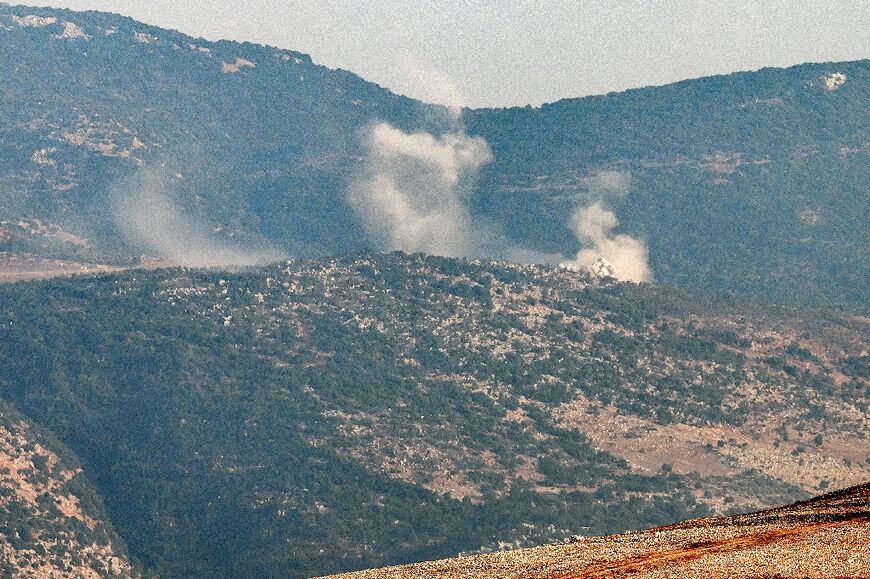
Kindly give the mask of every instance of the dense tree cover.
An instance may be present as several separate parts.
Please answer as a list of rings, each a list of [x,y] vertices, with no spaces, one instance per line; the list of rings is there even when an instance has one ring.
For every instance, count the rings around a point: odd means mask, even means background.
[[[660,424],[741,424],[749,412],[789,413],[796,425],[820,419],[848,433],[828,404],[867,404],[866,381],[855,356],[833,361],[852,381],[847,388],[834,388],[819,373],[795,367],[808,358],[797,344],[768,363],[750,368],[739,347],[749,340],[742,334],[684,320],[756,310],[780,322],[798,314],[695,293],[602,282],[564,270],[394,254],[294,263],[235,273],[190,270],[132,271],[120,275],[0,286],[0,395],[75,451],[104,499],[111,518],[136,560],[148,571],[167,576],[295,576],[438,557],[499,543],[536,544],[576,532],[601,533],[666,523],[709,512],[696,489],[767,488],[780,503],[804,493],[759,472],[718,480],[663,471],[641,476],[624,461],[594,447],[585,435],[557,418],[561,405],[585,398]],[[760,395],[750,410],[733,391],[750,383],[761,392],[785,392],[788,398]]]
[[[153,276],[126,296],[112,296],[117,281],[55,282],[44,288],[24,285],[14,302],[3,295],[9,318],[2,332],[2,394],[64,438],[78,452],[106,499],[113,519],[146,569],[171,576],[227,576],[300,575],[452,554],[509,537],[528,525],[569,529],[579,521],[602,532],[646,526],[705,512],[686,494],[667,494],[653,501],[620,501],[620,479],[614,480],[605,504],[581,492],[543,498],[518,484],[506,495],[479,505],[454,500],[368,472],[328,448],[313,446],[310,439],[325,436],[335,425],[321,414],[325,407],[301,392],[304,384],[345,410],[392,406],[401,395],[412,409],[403,428],[410,428],[418,413],[443,417],[485,447],[496,434],[488,432],[496,411],[487,399],[471,396],[447,382],[425,393],[411,391],[410,376],[391,365],[397,357],[387,339],[345,330],[340,317],[324,316],[311,336],[310,351],[286,352],[283,342],[258,349],[250,328],[217,333],[212,318],[190,324],[189,314],[151,300],[156,280]],[[595,484],[612,476],[614,458],[589,450],[581,438],[569,450],[577,456],[570,472],[547,474],[559,482]],[[305,368],[313,351],[330,351],[331,359],[323,367]],[[292,367],[278,369],[271,357],[280,355]]]
[[[0,119],[0,220],[11,234],[0,250],[130,262],[145,250],[119,236],[111,202],[139,171],[163,176],[165,193],[238,242],[262,237],[297,257],[372,249],[344,193],[364,165],[361,133],[374,121],[386,121],[403,129],[440,133],[457,128],[443,109],[396,96],[349,73],[316,66],[307,55],[244,43],[208,42],[110,15],[0,6],[0,76],[16,79],[0,92],[5,113]],[[569,256],[578,248],[569,222],[573,210],[594,199],[603,199],[622,221],[621,230],[648,242],[652,269],[658,282],[749,294],[778,301],[866,310],[868,302],[868,153],[870,60],[760,70],[524,108],[464,111],[468,132],[486,139],[495,155],[468,196],[473,214],[528,249]],[[91,242],[87,246],[18,230],[20,219],[55,223]],[[11,17],[27,15],[56,18],[54,25],[19,27]],[[65,20],[73,21],[91,38],[74,40],[59,38]],[[238,58],[256,64],[227,74],[222,66]],[[845,83],[831,91],[825,81],[833,73],[845,74]]]

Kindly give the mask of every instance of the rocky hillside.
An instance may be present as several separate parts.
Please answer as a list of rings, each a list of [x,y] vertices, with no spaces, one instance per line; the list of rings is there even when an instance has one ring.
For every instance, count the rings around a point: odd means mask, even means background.
[[[110,264],[131,263],[143,255],[163,258],[217,252],[218,258],[251,259],[242,249],[267,248],[265,255],[309,256],[395,248],[371,233],[348,198],[348,188],[371,169],[366,134],[379,120],[403,131],[427,131],[436,137],[462,131],[447,111],[394,95],[351,74],[318,66],[305,54],[244,43],[203,41],[113,15],[0,5],[0,75],[7,80],[0,88],[0,253]],[[526,108],[464,111],[463,122],[469,135],[483,139],[491,153],[463,189],[461,213],[468,212],[466,229],[490,242],[453,251],[459,255],[557,261],[575,255],[580,245],[571,222],[576,209],[601,200],[621,222],[619,231],[647,243],[651,274],[660,283],[739,292],[782,302],[838,306],[866,312],[868,302],[868,203],[870,124],[867,110],[870,64],[867,60],[762,70]],[[193,218],[195,228],[166,207]]]
[[[97,492],[84,475],[73,454],[50,435],[42,434],[6,403],[0,400],[0,573],[5,577],[74,577],[85,578],[137,576],[126,555],[124,546],[106,517],[104,508]]]
[[[181,269],[125,272],[108,276],[0,285],[0,394],[78,453],[134,559],[161,576],[293,576],[321,574],[514,546],[531,546],[572,534],[603,534],[672,523],[686,518],[768,507],[870,479],[866,434],[870,431],[870,325],[865,317],[828,311],[802,311],[692,291],[617,283],[562,269],[400,254],[374,254],[350,258],[297,261],[235,273]]]
[[[733,517],[695,520],[673,526],[601,538],[573,537],[564,545],[449,560],[343,575],[349,579],[496,577],[500,578],[581,579],[631,577],[657,578],[662,577],[700,578],[719,577],[863,577],[870,574],[870,485],[864,484],[785,507]]]

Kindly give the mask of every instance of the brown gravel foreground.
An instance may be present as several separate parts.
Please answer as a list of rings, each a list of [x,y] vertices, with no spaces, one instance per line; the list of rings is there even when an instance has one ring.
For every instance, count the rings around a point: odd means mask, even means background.
[[[870,578],[870,487],[869,483],[828,494],[789,506],[737,516],[694,520],[666,527],[605,537],[585,538],[567,544],[473,556],[358,572],[334,576],[356,579],[415,578],[537,578],[560,579],[635,577],[660,578],[791,577],[829,577]]]

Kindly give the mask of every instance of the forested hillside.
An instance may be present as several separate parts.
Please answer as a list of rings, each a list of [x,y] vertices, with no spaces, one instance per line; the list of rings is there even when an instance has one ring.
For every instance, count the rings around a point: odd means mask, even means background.
[[[657,283],[736,291],[779,301],[852,306],[866,311],[869,302],[870,193],[870,60],[848,63],[814,64],[713,77],[595,97],[565,100],[537,109],[468,111],[466,119],[472,133],[485,135],[494,152],[494,163],[485,168],[476,203],[525,239],[535,239],[540,250],[555,251],[567,245],[569,232],[562,226],[576,196],[604,197],[614,208],[625,230],[648,241],[651,264]],[[606,169],[628,180],[623,189],[603,191],[593,176]]]
[[[301,576],[433,558],[508,545],[534,545],[573,534],[598,534],[670,523],[692,516],[780,504],[826,489],[860,483],[870,478],[868,330],[866,318],[842,313],[769,307],[711,294],[613,282],[562,269],[396,254],[292,262],[234,273],[183,269],[147,271],[0,286],[0,396],[75,451],[106,504],[108,514],[138,563],[161,576]]]
[[[730,75],[555,103],[536,109],[466,110],[458,122],[444,109],[399,97],[348,72],[325,69],[301,53],[244,43],[203,41],[112,15],[2,5],[0,17],[0,107],[0,253],[125,265],[145,257],[171,258],[197,244],[179,234],[194,229],[167,210],[151,215],[147,208],[172,206],[202,225],[198,245],[266,249],[262,255],[301,257],[393,248],[369,235],[347,191],[369,168],[366,136],[373,123],[384,122],[404,132],[427,131],[435,137],[457,134],[483,139],[492,155],[470,179],[462,201],[469,211],[468,230],[489,232],[499,242],[457,253],[481,257],[523,256],[555,263],[579,250],[571,213],[595,200],[607,204],[621,223],[618,230],[646,243],[653,278],[659,283],[738,292],[777,301],[867,311],[870,138],[867,101],[870,73],[868,61],[806,65]]]

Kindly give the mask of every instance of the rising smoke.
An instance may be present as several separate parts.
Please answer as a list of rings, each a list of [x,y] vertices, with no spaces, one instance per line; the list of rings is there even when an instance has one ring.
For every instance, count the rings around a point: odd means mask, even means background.
[[[434,115],[429,120],[450,128],[440,135],[422,132],[408,133],[386,123],[379,123],[369,127],[362,140],[367,154],[365,169],[348,190],[347,199],[357,213],[370,239],[380,248],[447,256],[493,258],[524,262],[558,263],[559,257],[517,247],[493,224],[469,212],[468,200],[479,171],[494,158],[485,139],[468,135],[462,122],[462,98],[459,90],[442,72],[430,66],[404,61],[402,65],[406,82],[402,90],[424,101],[438,103],[444,107],[445,116]]]
[[[471,256],[479,253],[482,238],[490,235],[488,228],[476,224],[467,207],[466,200],[479,169],[493,158],[484,139],[468,136],[463,130],[436,137],[427,133],[406,133],[384,122],[372,126],[366,138],[367,164],[364,176],[351,186],[348,193],[348,200],[358,213],[369,236],[380,246],[387,249],[427,253],[446,256]]]
[[[619,223],[614,213],[603,206],[601,201],[597,201],[590,205],[577,209],[572,216],[572,224],[575,235],[582,246],[574,260],[563,263],[563,266],[574,269],[593,269],[606,271],[618,279],[640,283],[652,281],[652,273],[648,264],[646,244],[627,235],[612,233]]]
[[[570,224],[581,247],[574,260],[565,263],[562,256],[543,253],[515,245],[494,225],[472,214],[468,207],[468,199],[479,171],[494,158],[484,138],[468,136],[462,121],[462,95],[445,75],[436,69],[415,63],[404,63],[406,91],[423,100],[442,104],[449,113],[450,132],[438,136],[424,132],[407,133],[387,123],[371,125],[363,138],[366,154],[364,173],[348,188],[347,199],[357,213],[370,239],[380,248],[447,256],[496,258],[528,263],[557,264],[613,276],[618,279],[639,282],[652,280],[645,244],[624,234],[613,234],[618,222],[614,213],[604,208],[602,201],[623,198],[630,190],[631,175],[623,171],[605,170],[594,173],[586,179]]]
[[[536,252],[513,244],[493,225],[471,214],[467,201],[479,170],[493,159],[490,150],[483,138],[468,136],[457,121],[458,130],[440,136],[424,133],[407,133],[386,123],[371,126],[364,140],[367,156],[365,172],[348,190],[348,200],[358,214],[369,237],[380,248],[446,256],[499,258],[528,263],[561,264],[567,268],[602,271],[621,280],[639,282],[652,281],[645,244],[627,235],[613,233],[619,223],[614,213],[604,207],[601,200],[621,198],[627,194],[631,181],[630,174],[617,171],[601,171],[586,178],[586,192],[578,201],[584,203],[574,211],[570,225],[581,246],[574,260],[565,262],[561,256]]]
[[[115,187],[111,193],[111,200],[116,225],[129,243],[149,255],[160,259],[170,265],[223,268],[264,264],[280,260],[284,257],[281,252],[265,247],[236,244],[220,238],[201,221],[183,211],[172,199],[168,192],[169,178],[157,171],[143,169],[131,179]]]
[[[599,200],[606,199],[617,199],[625,197],[629,192],[631,185],[631,175],[629,172],[614,170],[600,170],[594,172],[584,180],[589,192],[589,195]]]
[[[463,100],[461,92],[458,88],[444,72],[428,64],[401,58],[399,62],[399,68],[403,81],[395,88],[403,94],[431,103],[436,103],[447,108],[450,117],[458,123],[462,114]]]

